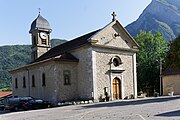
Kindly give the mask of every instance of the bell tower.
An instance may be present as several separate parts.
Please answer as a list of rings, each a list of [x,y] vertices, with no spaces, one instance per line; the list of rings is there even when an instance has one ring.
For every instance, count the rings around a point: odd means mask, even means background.
[[[32,45],[31,50],[32,48],[31,58],[32,62],[42,55],[43,54],[47,52],[49,49],[50,51],[50,34],[52,30],[50,27],[50,25],[48,21],[40,15],[40,11],[39,14],[37,18],[32,22],[31,27],[29,32],[31,35]]]

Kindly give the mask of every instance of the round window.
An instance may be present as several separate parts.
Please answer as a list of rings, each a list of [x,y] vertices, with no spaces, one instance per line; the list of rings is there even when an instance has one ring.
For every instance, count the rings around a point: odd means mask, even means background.
[[[113,61],[114,66],[119,66],[120,64],[119,60],[116,58],[114,58]]]

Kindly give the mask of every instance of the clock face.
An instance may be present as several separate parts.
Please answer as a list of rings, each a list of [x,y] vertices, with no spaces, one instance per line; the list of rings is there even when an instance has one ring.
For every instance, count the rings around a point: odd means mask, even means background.
[[[46,39],[47,38],[47,34],[44,32],[40,32],[40,38],[42,39]]]

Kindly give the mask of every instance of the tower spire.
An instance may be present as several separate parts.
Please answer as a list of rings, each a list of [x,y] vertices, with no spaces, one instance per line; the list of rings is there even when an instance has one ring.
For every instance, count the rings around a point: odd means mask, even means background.
[[[32,50],[31,57],[32,61],[36,60],[38,58],[43,54],[47,52],[49,49],[50,51],[50,36],[51,30],[49,22],[44,18],[40,15],[41,13],[40,8],[38,10],[39,13],[38,17],[32,22],[31,27],[29,33],[31,34],[32,48],[31,46]]]

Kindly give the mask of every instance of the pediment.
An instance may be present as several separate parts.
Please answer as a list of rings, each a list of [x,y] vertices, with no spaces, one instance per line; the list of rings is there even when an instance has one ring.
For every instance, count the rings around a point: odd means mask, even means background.
[[[136,42],[131,36],[120,23],[116,20],[112,22],[99,31],[99,32],[90,38],[90,40],[94,42],[95,44],[100,45],[113,47],[129,49],[138,49],[138,44]]]

